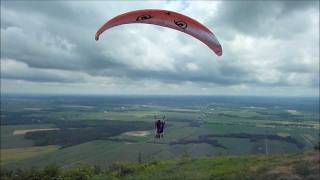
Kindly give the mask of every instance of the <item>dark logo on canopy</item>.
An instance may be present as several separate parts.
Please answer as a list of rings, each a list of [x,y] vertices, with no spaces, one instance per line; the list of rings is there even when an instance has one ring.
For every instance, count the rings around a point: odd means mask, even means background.
[[[178,26],[183,29],[186,29],[187,27],[187,23],[183,21],[178,20],[174,20],[174,23]]]
[[[143,14],[145,15],[138,16],[136,19],[136,21],[142,21],[152,18],[152,16],[148,14]]]

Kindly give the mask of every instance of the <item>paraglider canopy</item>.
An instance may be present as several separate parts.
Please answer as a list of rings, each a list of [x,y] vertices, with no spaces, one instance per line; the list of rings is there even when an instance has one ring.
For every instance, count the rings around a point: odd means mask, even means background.
[[[179,13],[174,12],[165,10],[149,9],[139,10],[129,12],[116,16],[108,21],[98,29],[95,36],[95,40],[99,40],[100,35],[105,31],[115,26],[122,25],[122,24],[139,23],[151,24],[171,28],[183,32],[192,36],[203,42],[205,44],[213,51],[214,51],[216,55],[221,56],[222,54],[222,48],[219,42],[213,33],[206,27],[197,21],[191,18],[186,16]]]

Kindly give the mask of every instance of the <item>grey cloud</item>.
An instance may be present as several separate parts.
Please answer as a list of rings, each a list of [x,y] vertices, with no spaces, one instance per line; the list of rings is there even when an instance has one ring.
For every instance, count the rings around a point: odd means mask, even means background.
[[[319,2],[313,1],[244,1],[224,1],[218,9],[217,16],[211,20],[210,24],[215,24],[216,27],[221,27],[225,29],[231,33],[239,33],[247,34],[251,36],[273,36],[277,38],[287,38],[298,33],[302,32],[311,26],[309,21],[305,21],[305,17],[300,15],[296,15],[296,13],[302,13],[308,9],[312,8],[316,11],[319,6]]]
[[[276,68],[280,71],[283,72],[293,73],[291,72],[300,73],[311,73],[317,71],[313,65],[311,64],[307,65],[309,64],[304,64],[293,62],[295,63],[286,64],[282,64]]]
[[[282,8],[282,14],[285,15],[290,15],[290,13],[297,11],[303,11],[309,8],[315,8],[319,7],[319,1],[311,0],[300,1],[298,0],[294,0],[292,1],[279,1],[278,3]]]
[[[12,3],[7,1],[1,4],[1,59],[13,59],[27,64],[32,70],[41,69],[50,69],[86,73],[93,76],[128,78],[135,81],[146,79],[156,80],[166,83],[179,83],[188,81],[221,85],[230,85],[249,84],[263,86],[290,86],[287,76],[291,73],[309,73],[314,74],[314,70],[310,69],[310,65],[305,65],[298,62],[290,64],[291,53],[297,53],[292,50],[288,51],[283,59],[283,63],[279,63],[265,68],[272,68],[280,74],[277,82],[265,82],[257,77],[259,73],[256,66],[245,61],[256,61],[256,59],[244,59],[240,53],[231,51],[232,46],[227,43],[232,43],[236,35],[248,36],[257,40],[261,37],[270,36],[276,40],[286,42],[310,28],[310,20],[306,20],[303,13],[307,10],[314,7],[315,1],[309,1],[305,3],[277,1],[240,2],[234,1],[223,1],[217,9],[217,16],[210,18],[204,23],[214,28],[226,51],[219,63],[211,62],[217,58],[212,54],[208,55],[206,47],[202,44],[201,51],[187,36],[180,34],[173,36],[174,42],[168,40],[168,45],[164,44],[166,40],[162,35],[168,35],[163,28],[141,26],[141,28],[125,26],[113,29],[105,35],[101,41],[95,43],[94,38],[95,30],[108,18],[127,10],[133,10],[133,7],[121,4],[113,5],[114,2],[101,3],[96,1],[93,6],[85,2],[77,3],[70,1],[65,2],[61,1],[39,2],[34,3],[17,1]],[[160,48],[164,51],[157,51],[150,57],[163,55],[164,60],[168,58],[174,59],[170,63],[174,70],[163,67],[155,70],[148,67],[148,63],[142,68],[135,65],[149,54],[146,49],[152,45],[154,49]],[[2,78],[21,79],[40,82],[53,82],[57,81],[66,82],[83,82],[86,78],[68,78],[64,75],[50,74],[39,77],[31,73],[24,78],[20,75],[2,73]],[[185,65],[190,62],[197,63],[200,69],[194,72],[186,69]],[[175,51],[185,48],[190,44],[193,53],[189,55],[183,55]],[[107,11],[96,10],[99,5],[111,10]],[[148,7],[143,2],[135,7]],[[20,17],[26,17],[25,21],[16,21]],[[134,30],[142,30],[141,34],[134,34]],[[191,2],[182,6],[192,6]],[[296,22],[291,21],[291,17],[295,18]],[[174,45],[180,45],[173,49]]]
[[[40,82],[44,83],[49,82],[68,83],[74,83],[85,82],[81,79],[76,78],[72,79],[69,77],[60,76],[56,74],[51,74],[53,75],[47,74],[40,73],[42,74],[40,74],[36,73],[20,75],[14,74],[8,74],[4,73],[1,75],[3,79],[6,79],[21,80],[35,82]]]
[[[81,74],[79,77],[79,73],[68,72],[59,70],[45,69],[31,68],[26,65],[26,64],[12,60],[8,59],[4,60],[2,60],[1,65],[1,78],[6,79],[22,80],[36,82],[58,82],[67,83],[84,82],[84,76]]]
[[[49,68],[71,70],[79,70],[109,68],[118,64],[117,61],[112,60],[112,58],[106,57],[101,54],[93,39],[94,35],[94,32],[90,33],[86,28],[93,26],[87,25],[83,28],[75,27],[71,25],[61,26],[61,22],[56,22],[53,24],[46,26],[47,30],[42,27],[36,26],[31,29],[20,28],[21,25],[11,26],[1,29],[1,47],[1,58],[9,58],[19,60],[27,63],[30,67],[43,68]],[[71,48],[70,49],[66,48],[66,44],[70,44]],[[88,40],[82,36],[84,36],[91,35]],[[53,19],[45,19],[49,22]],[[3,18],[6,19],[6,15],[4,14]]]

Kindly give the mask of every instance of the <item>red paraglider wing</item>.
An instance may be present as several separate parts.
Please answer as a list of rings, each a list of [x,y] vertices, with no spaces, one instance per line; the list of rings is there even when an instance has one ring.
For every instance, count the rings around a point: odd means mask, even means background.
[[[192,36],[200,40],[216,53],[218,56],[222,56],[222,48],[219,42],[215,36],[210,30],[200,23],[193,19],[184,15],[175,12],[164,10],[156,10],[148,9],[146,10],[140,10],[128,12],[117,16],[108,21],[96,32],[95,39],[99,41],[99,36],[108,29],[118,25],[134,23],[141,23],[152,24],[170,28],[183,32]]]

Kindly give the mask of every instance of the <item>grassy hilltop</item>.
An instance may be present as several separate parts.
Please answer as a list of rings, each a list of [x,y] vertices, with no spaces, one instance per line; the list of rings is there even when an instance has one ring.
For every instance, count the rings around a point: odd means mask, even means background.
[[[92,166],[87,164],[81,164],[73,168],[63,169],[52,165],[40,170],[35,169],[8,171],[2,170],[1,179],[52,179],[56,178],[67,179],[137,179],[141,180],[146,179],[229,179],[295,179],[319,179],[319,151],[310,151],[303,154],[299,154],[264,156],[230,156],[212,157],[192,158],[186,154],[179,158],[174,160],[151,161],[136,163],[128,162],[114,163],[110,168],[103,170],[96,166]]]

